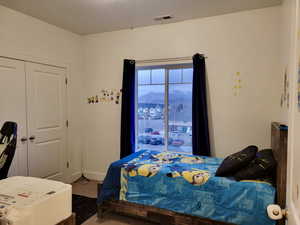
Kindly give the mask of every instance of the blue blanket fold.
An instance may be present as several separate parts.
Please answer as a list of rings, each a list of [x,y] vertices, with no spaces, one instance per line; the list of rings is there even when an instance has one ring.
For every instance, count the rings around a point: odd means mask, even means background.
[[[98,195],[97,202],[98,205],[102,204],[104,200],[119,200],[120,188],[121,187],[120,183],[120,179],[121,169],[123,165],[127,162],[128,162],[137,157],[145,152],[146,151],[139,151],[126,157],[111,164],[108,170],[102,186],[100,191],[98,191]]]

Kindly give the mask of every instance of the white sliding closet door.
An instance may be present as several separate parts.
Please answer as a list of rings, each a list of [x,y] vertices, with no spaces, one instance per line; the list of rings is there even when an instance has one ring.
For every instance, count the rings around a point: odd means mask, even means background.
[[[28,121],[28,160],[29,176],[40,177],[60,180],[64,180],[64,174],[66,158],[66,114],[65,110],[66,102],[66,85],[65,83],[66,73],[65,69],[38,64],[30,63],[26,63],[26,74]]]
[[[26,129],[26,105],[25,70],[25,65],[24,61],[15,60],[3,58],[0,57],[0,128],[5,121],[15,121],[18,125],[18,137],[16,153],[10,170],[8,175],[28,175],[27,164],[27,146],[26,135],[27,137]],[[22,137],[25,141],[21,142]]]

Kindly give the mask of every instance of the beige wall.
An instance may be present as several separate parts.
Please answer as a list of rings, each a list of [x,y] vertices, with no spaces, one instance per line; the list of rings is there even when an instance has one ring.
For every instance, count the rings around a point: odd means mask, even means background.
[[[153,26],[135,29],[85,36],[84,41],[84,97],[96,94],[103,88],[120,88],[122,81],[122,64],[124,58],[145,59],[190,56],[197,52],[203,53],[208,56],[207,65],[212,124],[211,134],[213,151],[216,156],[222,157],[234,152],[250,144],[256,144],[261,148],[270,147],[270,122],[274,120],[285,120],[284,114],[280,108],[280,95],[282,91],[283,67],[281,60],[281,51],[280,47],[281,39],[280,33],[281,29],[280,6],[263,9],[188,21],[173,24]],[[83,108],[84,122],[84,166],[85,174],[91,178],[101,179],[110,163],[119,158],[120,116],[120,105],[104,104],[91,105],[85,104]],[[234,81],[236,72],[241,72],[242,86],[239,96],[234,96],[233,91]]]
[[[70,79],[68,93],[68,115],[70,122],[70,128],[68,132],[68,143],[69,157],[71,160],[71,165],[70,174],[74,177],[81,175],[81,158],[82,141],[81,143],[82,118],[81,109],[83,104],[81,91],[82,87],[82,37],[48,24],[41,21],[4,7],[0,6],[0,55],[22,58],[25,58],[52,64],[64,64],[69,66],[69,75]]]

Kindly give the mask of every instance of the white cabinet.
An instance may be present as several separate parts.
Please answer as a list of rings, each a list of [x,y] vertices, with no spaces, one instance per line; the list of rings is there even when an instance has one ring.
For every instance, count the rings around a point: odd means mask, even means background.
[[[45,65],[0,57],[0,124],[2,125],[4,121],[14,121],[18,123],[18,138],[16,154],[11,168],[9,174],[12,175],[27,175],[36,177],[49,178],[59,180],[65,180],[64,173],[66,158],[66,86],[65,82],[66,72],[64,68]]]

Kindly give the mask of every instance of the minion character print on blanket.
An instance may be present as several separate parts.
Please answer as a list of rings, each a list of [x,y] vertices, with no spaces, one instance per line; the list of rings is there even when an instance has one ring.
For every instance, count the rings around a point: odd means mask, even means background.
[[[128,175],[132,177],[135,176],[139,176],[150,177],[154,176],[160,171],[161,167],[160,165],[156,164],[143,164],[139,165],[129,164],[125,169],[128,173]]]
[[[204,170],[192,169],[194,170],[189,170],[180,172],[176,171],[171,173],[168,173],[167,176],[172,178],[181,177],[191,184],[196,186],[200,186],[203,185],[209,180],[210,176],[209,172]]]

